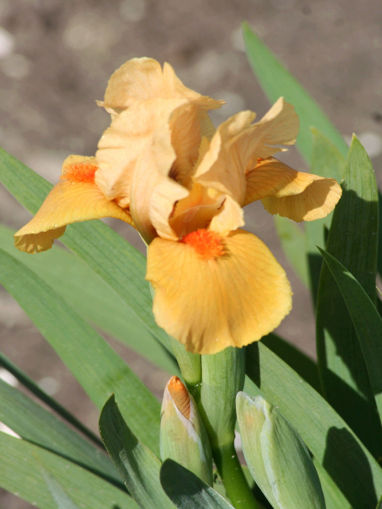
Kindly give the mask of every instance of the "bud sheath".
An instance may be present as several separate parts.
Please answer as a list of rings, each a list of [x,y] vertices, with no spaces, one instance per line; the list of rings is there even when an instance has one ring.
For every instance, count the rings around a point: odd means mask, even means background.
[[[271,405],[260,396],[251,398],[242,392],[237,395],[237,413],[245,458],[252,476],[274,509],[325,509],[325,502],[318,476],[308,451],[297,433],[283,416]]]
[[[192,397],[185,386],[178,377],[173,376],[169,381],[165,389],[162,406],[160,434],[160,452],[162,461],[169,458],[177,462],[192,472],[209,485],[212,485],[212,456],[208,437],[198,413],[197,407]]]

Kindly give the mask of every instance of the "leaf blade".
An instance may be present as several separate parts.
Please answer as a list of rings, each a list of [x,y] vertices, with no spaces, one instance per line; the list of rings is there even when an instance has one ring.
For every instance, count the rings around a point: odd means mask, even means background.
[[[202,481],[196,476],[176,462],[169,459],[163,463],[160,474],[161,484],[169,497],[178,509],[233,509],[232,505],[217,492]],[[174,483],[174,478],[177,481]]]
[[[114,400],[114,396],[111,396],[104,406],[100,418],[99,424],[102,438],[109,453],[120,472],[129,491],[142,507],[157,507],[160,509],[167,509],[173,506],[164,492],[159,482],[160,463],[159,459],[152,454],[150,450],[140,443],[125,423]]]
[[[355,331],[342,297],[328,268],[324,265],[321,272],[317,300],[316,340],[320,375],[325,396],[332,405],[342,416],[376,457],[382,454],[382,445],[379,439],[379,424],[375,408],[375,404],[366,367]],[[334,212],[326,248],[328,252],[336,257],[358,280],[372,299],[376,299],[375,282],[377,267],[378,209],[378,198],[375,177],[371,163],[363,147],[354,136],[346,163],[343,195]]]
[[[59,479],[60,484],[71,499],[81,509],[91,508],[98,509],[139,509],[134,500],[127,494],[84,469],[50,452],[40,448],[23,440],[12,437],[0,432],[0,449],[2,453],[2,460],[0,464],[0,486],[42,509],[57,509],[57,505],[46,484],[44,473],[49,472],[55,479]]]
[[[300,120],[300,131],[297,141],[297,145],[305,160],[310,161],[312,153],[312,140],[310,134],[310,128],[313,126],[323,133],[327,138],[331,140],[342,154],[346,155],[347,147],[345,142],[340,134],[317,104],[297,81],[277,59],[274,55],[250,28],[248,24],[243,23],[243,34],[248,58],[254,73],[271,102],[275,101],[278,97],[283,96],[286,100],[294,105]]]
[[[96,405],[100,408],[111,393],[115,392],[125,416],[136,433],[145,443],[155,451],[158,449],[159,423],[159,404],[156,399],[108,344],[68,306],[66,302],[62,299],[34,273],[0,249],[0,279],[5,287],[19,303],[81,384]]]
[[[59,419],[19,391],[0,379],[0,420],[24,439],[63,457],[65,457],[98,475],[110,478],[116,483],[120,482],[118,474],[109,460],[102,450],[95,447],[70,428]]]
[[[382,319],[370,298],[362,287],[352,274],[334,257],[327,252],[320,250],[324,260],[336,282],[344,300],[354,327],[358,339],[369,376],[370,383],[373,391],[381,422],[382,414],[382,372],[381,368],[382,364]]]
[[[251,395],[262,395],[274,405],[278,407],[283,416],[293,425],[318,462],[325,468],[347,499],[351,507],[360,507],[366,503],[372,506],[376,504],[377,495],[382,492],[382,470],[380,466],[363,444],[345,422],[328,403],[291,368],[260,342],[247,347],[247,378],[244,390]],[[353,469],[348,469],[350,463]]]
[[[102,279],[77,256],[58,247],[54,246],[50,250],[34,256],[19,251],[14,248],[13,234],[12,230],[0,225],[0,244],[6,252],[35,272],[52,287],[86,319],[131,348],[154,364],[171,373],[177,372],[177,366],[173,357],[136,317],[125,301]]]

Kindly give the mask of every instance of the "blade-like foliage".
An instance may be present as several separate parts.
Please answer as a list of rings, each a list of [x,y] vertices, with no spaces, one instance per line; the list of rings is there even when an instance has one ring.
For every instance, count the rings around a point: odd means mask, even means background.
[[[53,288],[68,302],[75,308],[78,314],[95,324],[101,329],[128,346],[158,366],[172,373],[177,373],[177,367],[173,357],[136,317],[132,310],[121,297],[76,255],[55,246],[51,249],[36,256],[31,256],[14,248],[13,231],[0,225],[0,244],[5,251],[35,272],[49,285]]]
[[[278,235],[284,252],[288,260],[292,266],[295,272],[306,287],[309,288],[310,281],[309,274],[309,268],[307,260],[306,245],[306,237],[302,228],[291,220],[287,218],[276,215],[274,219],[276,230]]]
[[[99,447],[102,447],[103,445],[99,438],[88,428],[82,423],[72,414],[44,391],[24,372],[14,364],[3,354],[0,351],[0,366],[10,372],[18,381],[21,384],[26,388],[37,398],[44,403],[64,420],[69,423],[78,431],[79,431]]]
[[[377,457],[382,454],[382,442],[378,437],[380,428],[376,416],[375,405],[365,364],[358,340],[346,306],[328,267],[323,266],[320,279],[317,303],[317,347],[320,373],[326,397],[373,453]],[[354,136],[346,164],[343,195],[334,212],[332,224],[327,243],[327,251],[334,256],[356,277],[372,300],[376,298],[375,284],[377,265],[378,214],[378,198],[375,177],[369,158],[359,141]]]
[[[167,459],[163,464],[160,473],[160,478],[162,485],[168,496],[173,502],[178,509],[233,509],[233,506],[216,491],[201,480],[191,472],[173,460]]]
[[[281,359],[294,369],[298,374],[300,376],[314,388],[319,392],[319,387],[318,368],[316,362],[309,357],[295,346],[290,343],[273,332],[262,338],[262,343],[264,344]]]
[[[169,349],[167,334],[156,325],[151,310],[151,297],[147,282],[143,285],[145,273],[145,263],[143,255],[101,221],[95,220],[69,226],[65,234],[62,238],[62,242],[75,252],[120,295],[144,326]],[[6,152],[0,148],[0,181],[21,204],[31,212],[35,213],[52,187],[48,182]]]
[[[20,304],[41,332],[75,376],[96,405],[101,408],[107,398],[114,392],[120,404],[123,413],[137,436],[154,451],[158,451],[159,421],[159,404],[156,399],[102,337],[98,334],[75,313],[63,299],[38,276],[0,249],[0,281],[9,292]]]
[[[322,489],[323,489],[326,507],[326,509],[340,509],[349,508],[349,504],[344,496],[328,473],[320,463],[313,458],[313,462],[319,477]]]
[[[161,463],[157,457],[141,443],[137,439],[128,427],[123,419],[115,402],[114,396],[112,396],[105,405],[102,411],[99,424],[102,438],[109,453],[118,468],[125,483],[129,491],[142,508],[155,507],[159,509],[167,509],[173,506],[164,492],[160,483],[159,476]]]
[[[53,477],[47,472],[43,471],[45,481],[48,488],[51,494],[57,505],[57,509],[80,509],[78,505],[75,504],[71,498],[65,491],[61,484]]]
[[[21,392],[0,380],[0,420],[24,439],[68,459],[102,476],[111,478],[115,482],[120,482],[119,476],[113,465],[103,451],[91,444],[63,422]]]
[[[372,388],[381,421],[382,412],[382,319],[370,298],[362,287],[352,274],[333,256],[321,250],[325,262],[337,284],[346,306],[353,324],[365,362],[371,387]],[[382,429],[381,428],[379,436],[382,436]]]
[[[68,505],[69,501],[80,509],[137,509],[137,504],[128,494],[97,476],[65,459],[28,442],[0,432],[0,448],[1,452],[0,473],[0,486],[22,498],[41,509],[69,509],[70,506],[57,506],[57,496]],[[56,493],[52,494],[53,485]],[[50,482],[46,483],[49,477]]]
[[[318,462],[322,464],[346,497],[350,507],[372,507],[376,504],[377,498],[382,491],[382,471],[381,467],[344,421],[322,397],[285,363],[260,342],[247,348],[247,375],[256,385],[247,382],[244,390],[250,394],[261,394],[270,402],[279,408],[281,413],[295,428]]]
[[[344,177],[345,159],[335,145],[324,136],[316,129],[312,129],[313,140],[311,164],[311,172],[326,178],[334,178],[340,183]],[[305,254],[309,272],[309,284],[314,304],[316,304],[318,285],[322,262],[321,257],[318,252],[317,247],[325,248],[325,233],[329,230],[332,219],[333,213],[322,219],[304,223],[305,237],[306,237]]]
[[[297,141],[297,146],[306,160],[310,163],[312,152],[312,139],[310,133],[310,128],[315,127],[334,143],[342,155],[346,155],[347,147],[342,137],[323,112],[316,103],[296,80],[277,59],[267,46],[260,40],[247,24],[243,24],[243,32],[247,55],[253,70],[258,80],[268,97],[272,102],[282,96],[289,102],[294,105],[300,120],[300,129]]]

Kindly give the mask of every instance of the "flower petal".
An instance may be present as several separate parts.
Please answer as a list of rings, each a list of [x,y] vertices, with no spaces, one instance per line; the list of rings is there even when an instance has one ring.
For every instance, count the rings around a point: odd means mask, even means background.
[[[144,57],[142,58],[134,58],[126,62],[115,71],[110,78],[105,93],[104,102],[100,104],[107,108],[111,108],[117,111],[126,109],[138,100],[143,100],[160,96],[162,92],[163,82],[161,65],[154,59]]]
[[[203,154],[194,175],[195,180],[232,197],[237,203],[241,204],[245,201],[246,187],[245,171],[256,165],[257,159],[268,157],[280,150],[284,150],[278,145],[289,145],[294,143],[298,132],[298,118],[292,106],[280,98],[259,122],[252,124],[256,114],[250,111],[243,111],[234,115],[222,124],[218,128],[211,140],[209,148]]]
[[[259,339],[274,329],[291,309],[291,289],[285,273],[263,242],[255,236],[242,230],[238,230],[225,237],[220,237],[224,249],[220,252],[215,245],[216,257],[210,258],[203,256],[190,244],[155,238],[148,248],[147,277],[155,289],[154,305],[153,309],[156,320],[168,333],[184,344],[187,350],[204,354],[216,353],[229,346],[241,347]]]
[[[266,210],[271,213],[280,215],[298,221],[310,221],[325,217],[331,212],[341,197],[342,191],[338,183],[334,180],[303,172],[299,172],[273,158],[269,158],[261,162],[251,171],[247,175],[247,192],[245,200],[245,204],[261,199]]]
[[[213,218],[209,226],[210,230],[226,235],[231,231],[233,231],[245,224],[244,217],[243,209],[234,199],[227,195],[225,195],[223,203],[221,208],[217,214]]]
[[[186,196],[176,202],[173,210],[168,222],[172,230],[177,235],[169,236],[163,235],[161,230],[157,230],[160,236],[164,238],[172,238],[176,240],[195,230],[208,227],[213,217],[218,214],[224,202],[224,196],[209,188],[206,188],[197,183],[193,183],[191,190],[186,192]]]
[[[150,58],[144,57],[142,58],[134,58],[126,62],[111,75],[105,94],[104,101],[99,103],[107,109],[110,109],[117,113],[129,107],[137,101],[143,101],[154,98],[170,99],[179,98],[184,98],[193,102],[197,102],[199,107],[206,110],[218,108],[223,104],[223,101],[217,101],[211,98],[202,95],[186,87],[177,77],[172,67],[167,63],[164,64],[163,71],[159,62]]]
[[[78,156],[71,156],[63,163],[63,175],[60,181],[51,191],[32,220],[28,223],[15,234],[15,246],[21,250],[31,253],[47,250],[52,246],[54,240],[64,233],[66,225],[75,222],[105,217],[114,217],[132,224],[130,215],[113,202],[106,199],[94,182],[94,173],[92,179],[89,176],[89,163],[94,164],[95,159]]]
[[[161,144],[172,151],[171,142],[170,120],[172,113],[186,102],[182,99],[165,100],[157,99],[152,99],[141,103],[135,103],[127,110],[115,117],[110,126],[104,133],[99,141],[96,156],[99,165],[99,169],[96,176],[96,182],[107,198],[114,199],[123,207],[128,206],[130,202],[131,180],[137,161],[148,145],[153,144],[157,146]],[[172,161],[166,171],[170,171]],[[160,140],[152,140],[154,136]]]

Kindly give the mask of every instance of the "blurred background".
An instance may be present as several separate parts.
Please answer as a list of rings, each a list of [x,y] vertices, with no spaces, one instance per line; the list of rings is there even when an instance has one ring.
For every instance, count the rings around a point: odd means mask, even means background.
[[[202,93],[228,102],[213,118],[217,124],[240,109],[253,109],[260,116],[267,111],[269,104],[252,74],[245,56],[240,27],[241,21],[246,20],[318,102],[347,140],[354,131],[366,147],[381,183],[382,143],[382,9],[380,0],[321,0],[317,2],[300,0],[162,0],[0,0],[0,145],[51,182],[58,180],[62,160],[71,153],[94,155],[99,137],[110,121],[108,115],[94,103],[102,98],[110,74],[127,59],[138,56],[148,56],[171,63],[186,85]],[[0,349],[46,390],[95,430],[97,425],[97,412],[81,389],[12,298],[0,291]],[[288,272],[294,291],[294,309],[279,328],[280,334],[296,343],[307,353],[314,356],[314,335],[313,316],[308,294],[292,273],[280,249],[271,218],[257,205],[252,205],[245,215],[250,228],[267,243]],[[159,398],[169,376],[157,370],[136,355],[113,342],[114,346]],[[0,223],[18,229],[30,217],[4,189],[0,188]],[[32,506],[0,491],[0,507],[6,509],[26,509]],[[138,236],[124,225],[112,224],[138,248],[142,248]],[[288,163],[300,169],[308,169],[293,148],[285,157]],[[8,373],[1,371],[0,376],[12,383],[16,383]]]

